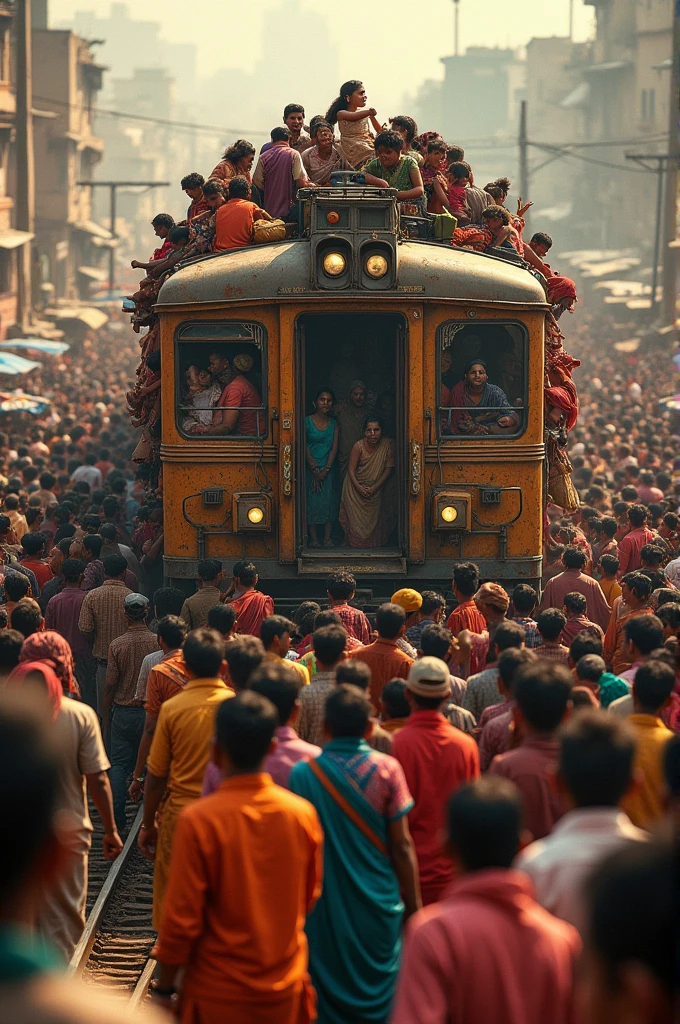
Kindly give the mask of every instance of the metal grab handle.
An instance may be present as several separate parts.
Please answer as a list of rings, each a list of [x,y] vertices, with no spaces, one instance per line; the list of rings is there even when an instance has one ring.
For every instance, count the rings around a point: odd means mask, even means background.
[[[416,439],[412,439],[410,445],[411,477],[411,491],[412,495],[416,496],[420,494],[422,481],[422,446]]]
[[[292,493],[292,443],[286,443],[283,448],[282,473],[282,492],[285,497],[291,497]]]

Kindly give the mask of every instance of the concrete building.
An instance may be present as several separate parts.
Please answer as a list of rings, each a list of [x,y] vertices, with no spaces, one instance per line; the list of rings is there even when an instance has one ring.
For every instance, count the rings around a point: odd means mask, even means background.
[[[32,44],[34,104],[52,116],[35,119],[34,133],[36,180],[36,233],[44,280],[54,285],[54,297],[58,299],[88,299],[93,287],[106,280],[107,274],[103,264],[107,248],[115,243],[109,231],[92,219],[92,190],[78,182],[93,180],[95,167],[102,157],[103,141],[94,135],[92,127],[92,112],[96,96],[102,85],[103,66],[96,61],[88,42],[70,31],[50,29],[33,25]]]

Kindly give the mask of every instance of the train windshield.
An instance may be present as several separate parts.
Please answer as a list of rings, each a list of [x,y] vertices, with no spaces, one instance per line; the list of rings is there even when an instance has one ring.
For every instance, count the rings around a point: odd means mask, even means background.
[[[246,322],[207,321],[180,325],[176,338],[177,354],[176,402],[177,425],[182,434],[189,437],[205,436],[210,438],[249,439],[263,439],[267,432],[266,383],[266,333],[262,325]]]
[[[439,396],[438,431],[441,440],[498,435],[517,437],[523,433],[526,425],[527,367],[527,332],[521,324],[500,322],[472,324],[449,320],[437,329]]]

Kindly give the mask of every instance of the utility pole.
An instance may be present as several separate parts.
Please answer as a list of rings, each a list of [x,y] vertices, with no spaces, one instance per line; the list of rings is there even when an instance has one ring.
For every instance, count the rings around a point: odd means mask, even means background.
[[[657,176],[657,188],[654,239],[652,258],[652,285],[651,306],[652,316],[656,313],[659,304],[657,298],[659,261],[661,257],[660,253],[663,228],[663,212],[664,180],[669,185],[677,183],[678,163],[679,158],[678,154],[666,153],[664,154],[626,154],[624,158],[635,162],[649,171],[654,171]],[[664,308],[668,299],[664,291]],[[673,304],[675,300],[674,281],[673,283]],[[651,162],[655,166],[651,167],[647,162]],[[671,251],[668,256],[673,256]]]
[[[150,188],[167,187],[170,183],[166,181],[77,181],[78,186],[86,186],[91,188],[102,187],[109,189],[110,229],[113,242],[117,240],[116,229],[117,203],[117,189],[121,188],[140,187]],[[112,245],[109,252],[109,290],[113,291],[115,284],[115,245]]]
[[[454,6],[454,54],[457,58],[460,54],[459,16],[460,0],[453,0]]]
[[[35,220],[35,182],[32,107],[32,50],[31,27],[31,0],[18,0],[16,11],[16,96],[15,145],[17,175],[16,194],[16,226],[18,230],[33,233]],[[31,321],[32,301],[31,268],[31,246],[30,241],[18,249],[17,256],[18,284],[18,320],[22,329],[26,329]]]
[[[526,204],[529,200],[529,184],[528,151],[529,146],[527,128],[527,111],[528,105],[526,100],[522,100],[520,110],[520,118],[518,144],[519,148],[519,165],[520,193],[523,203]],[[526,220],[528,225],[528,218],[529,211],[527,211]]]
[[[574,30],[574,0],[569,0],[569,38],[570,42],[573,42]]]
[[[674,0],[671,60],[671,77],[669,103],[669,159],[667,169],[662,258],[663,274],[663,298],[662,317],[664,325],[674,324],[676,319],[677,279],[677,259],[676,250],[668,247],[675,240],[677,231],[677,219],[678,169],[680,154],[680,0]]]

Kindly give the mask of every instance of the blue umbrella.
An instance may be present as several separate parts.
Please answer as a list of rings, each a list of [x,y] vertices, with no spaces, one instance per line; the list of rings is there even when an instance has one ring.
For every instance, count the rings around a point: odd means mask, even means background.
[[[38,362],[28,360],[20,356],[7,352],[0,352],[0,374],[5,374],[14,375],[27,373],[42,365]]]
[[[28,395],[19,390],[15,392],[0,392],[0,412],[14,412],[12,411],[25,412],[35,415],[40,415],[50,408],[50,400],[41,396]]]
[[[26,349],[41,352],[52,355],[61,355],[69,349],[70,345],[64,342],[38,339],[29,339],[14,339],[0,342],[0,349]]]

